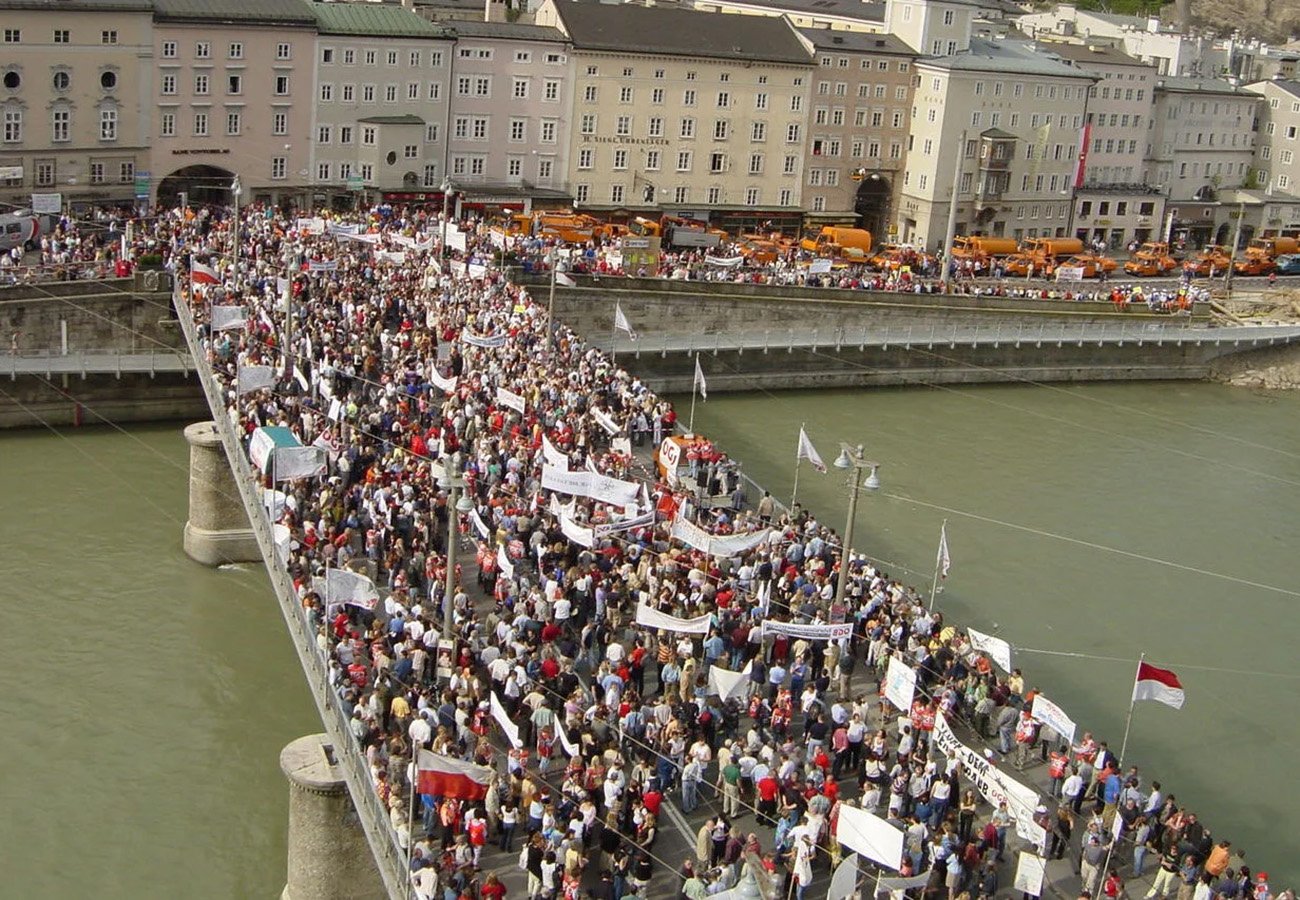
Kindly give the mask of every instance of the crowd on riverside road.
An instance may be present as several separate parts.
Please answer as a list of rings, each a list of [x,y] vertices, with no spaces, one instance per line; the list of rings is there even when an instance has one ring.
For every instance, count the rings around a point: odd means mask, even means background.
[[[160,220],[153,234],[183,282],[193,263],[216,271],[220,283],[186,289],[233,424],[248,437],[260,426],[285,425],[303,442],[329,448],[324,476],[278,485],[288,495],[279,518],[293,536],[288,565],[375,785],[410,861],[418,897],[501,899],[503,875],[478,866],[488,843],[518,856],[530,899],[646,896],[653,876],[665,895],[699,899],[734,886],[755,853],[789,896],[799,896],[842,852],[834,827],[846,805],[877,813],[905,833],[901,876],[928,874],[934,896],[985,898],[1009,887],[1017,823],[1006,806],[990,810],[958,767],[929,745],[940,712],[995,742],[1007,765],[1050,763],[1054,789],[1032,816],[1050,837],[1044,853],[1072,853],[1091,896],[1120,897],[1126,883],[1155,864],[1161,873],[1149,895],[1194,900],[1272,900],[1273,889],[1145,772],[1120,767],[1113,751],[1087,734],[1073,747],[1052,740],[1025,717],[1036,689],[1018,670],[1002,674],[915,591],[856,554],[844,566],[837,535],[807,510],[780,511],[766,495],[752,509],[689,503],[645,461],[639,438],[673,431],[672,407],[546,314],[546,309],[490,265],[490,245],[467,224],[466,250],[443,253],[437,213],[383,207],[329,222],[323,232],[255,206],[240,223],[236,272],[228,221]],[[413,755],[419,748],[483,763],[497,773],[481,803],[414,793]],[[558,453],[570,468],[644,483],[637,499],[622,507],[580,496],[565,501],[542,487],[543,466]],[[697,833],[693,860],[664,860],[655,847],[672,803],[688,813],[712,797],[721,805]],[[368,574],[382,590],[376,606],[327,604],[317,580],[338,566]],[[711,556],[669,535],[674,512],[715,535],[767,534],[735,556]],[[915,666],[919,692],[911,710],[891,710],[877,690],[891,656]],[[830,641],[766,633],[762,623],[852,624],[851,637]],[[444,596],[448,525],[477,550],[475,566],[455,566],[452,597]],[[639,606],[681,619],[708,616],[704,633],[662,631],[636,623]],[[459,515],[439,481],[433,462],[462,474],[473,513]],[[748,673],[742,695],[723,702],[705,674],[712,666]],[[282,374],[271,387],[240,393],[239,369],[261,363]],[[219,331],[209,318],[213,306],[244,306],[243,327]],[[659,522],[610,531],[633,511],[658,510]],[[521,731],[512,747],[492,709],[494,699]],[[716,449],[692,459],[690,479],[721,459]],[[448,602],[454,614],[454,634],[439,634]],[[280,294],[291,293],[288,336]],[[844,605],[834,602],[840,578],[847,579]]]

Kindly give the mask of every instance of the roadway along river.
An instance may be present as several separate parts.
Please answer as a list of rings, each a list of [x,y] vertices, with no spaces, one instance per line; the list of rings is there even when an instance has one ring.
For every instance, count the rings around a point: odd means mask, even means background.
[[[696,425],[743,459],[748,473],[787,498],[800,419],[829,464],[838,439],[862,442],[882,466],[883,490],[859,503],[858,546],[914,570],[911,581],[929,585],[940,520],[948,514],[953,567],[941,604],[959,621],[997,632],[1020,647],[1135,659],[1141,651],[1180,674],[1189,698],[1182,712],[1144,703],[1135,714],[1129,759],[1157,777],[1285,887],[1300,878],[1288,834],[1299,795],[1290,765],[1300,732],[1290,701],[1299,680],[1290,664],[1298,627],[1293,613],[1300,576],[1300,396],[1261,396],[1211,385],[1140,385],[722,395],[697,406]],[[179,548],[187,485],[187,451],[178,425],[134,428],[129,435],[105,430],[0,434],[6,504],[11,514],[0,565],[10,615],[7,670],[19,675],[1,700],[7,808],[0,840],[10,853],[6,881],[15,896],[106,898],[276,896],[283,884],[287,793],[276,760],[283,743],[320,727],[261,571],[209,571],[189,562]],[[1080,723],[1119,744],[1135,664],[1038,655],[1020,651],[1017,663]],[[945,513],[899,495],[1283,589],[1282,593]],[[800,496],[841,530],[847,495],[837,474],[819,476],[804,465]]]
[[[1293,765],[1300,732],[1293,701],[1300,677],[1292,662],[1300,627],[1295,611],[1300,592],[1300,395],[1264,395],[1207,384],[1148,384],[1055,387],[1031,386],[720,395],[696,406],[696,427],[743,460],[747,474],[789,502],[800,420],[829,467],[842,440],[865,445],[868,458],[881,462],[882,491],[860,498],[855,546],[892,562],[914,584],[930,587],[941,521],[947,515],[952,567],[939,604],[955,621],[998,633],[1016,647],[1124,658],[1131,661],[1103,661],[1019,652],[1013,662],[1081,725],[1119,749],[1138,654],[1179,673],[1188,699],[1182,712],[1147,702],[1136,708],[1126,762],[1159,779],[1220,836],[1249,851],[1249,864],[1267,870],[1279,886],[1295,886],[1300,872],[1291,834],[1300,798]],[[823,477],[803,464],[799,498],[842,533],[847,509],[846,481],[836,468]],[[979,520],[969,513],[1223,575],[1207,575]],[[690,398],[674,398],[687,415]],[[951,508],[949,513],[902,497]]]

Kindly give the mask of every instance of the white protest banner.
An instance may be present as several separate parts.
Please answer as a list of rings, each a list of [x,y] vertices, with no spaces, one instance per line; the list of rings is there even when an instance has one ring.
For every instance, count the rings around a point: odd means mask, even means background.
[[[561,493],[582,496],[588,496],[591,473],[584,470],[573,472],[555,465],[544,464],[542,478],[542,488]]]
[[[1059,266],[1055,271],[1055,277],[1057,282],[1078,282],[1084,280],[1085,270],[1084,266]]]
[[[857,854],[851,854],[836,867],[827,891],[826,900],[850,900],[858,895],[857,879],[858,875]]]
[[[665,437],[662,442],[659,449],[659,463],[665,470],[665,476],[670,484],[676,484],[677,480],[676,472],[680,461],[681,453],[681,446],[670,437]]]
[[[627,507],[635,502],[639,494],[639,485],[634,482],[627,482],[608,476],[592,473],[589,480],[590,486],[588,495],[594,499],[614,506]]]
[[[445,393],[450,394],[455,392],[457,387],[457,378],[450,376],[442,376],[435,367],[430,367],[430,380],[434,385]]]
[[[811,263],[808,270],[808,274],[829,274],[832,270],[832,261],[829,259],[817,259]]]
[[[358,233],[350,234],[338,232],[335,235],[336,239],[346,242],[357,242],[372,245],[378,244],[382,237],[377,233]]]
[[[214,305],[211,309],[211,327],[213,331],[220,331],[245,328],[247,320],[247,312],[242,306],[220,306]]]
[[[325,222],[323,218],[317,217],[311,218],[296,218],[296,228],[301,232],[316,235],[324,234],[325,228]]]
[[[1011,649],[1009,644],[1004,640],[983,633],[971,628],[967,628],[967,632],[973,646],[976,650],[987,653],[994,662],[1006,672],[1011,673]]]
[[[689,619],[684,619],[660,612],[641,601],[638,604],[635,621],[639,624],[654,628],[680,633],[692,633],[704,635],[709,632],[711,625],[711,614],[706,614]]]
[[[724,702],[731,699],[740,699],[744,696],[749,679],[749,672],[752,667],[752,663],[746,666],[746,670],[742,672],[734,672],[715,664],[709,667],[709,678],[708,682],[710,691],[714,693]]]
[[[982,754],[963,744],[952,731],[941,711],[936,717],[931,739],[931,747],[957,759],[966,775],[989,803],[995,807],[1005,802],[1015,821],[1015,830],[1020,837],[1041,848],[1045,848],[1046,831],[1032,819],[1039,800],[1037,792],[1007,776]]]
[[[1044,879],[1046,860],[1032,853],[1021,850],[1019,854],[1018,863],[1013,886],[1015,890],[1036,897],[1041,896],[1042,884]],[[1117,821],[1122,817],[1116,816]]]
[[[571,542],[587,548],[592,548],[595,544],[595,536],[591,528],[580,525],[569,516],[561,514],[559,518],[562,534]]]
[[[523,396],[498,386],[496,393],[496,399],[500,404],[516,411],[523,415],[526,410],[526,402]]]
[[[509,558],[504,545],[498,545],[497,561],[500,571],[508,578],[512,578],[514,574],[514,564]]]
[[[445,226],[444,238],[446,245],[451,248],[465,253],[467,249],[467,241],[466,234],[458,230],[454,225],[449,224]]]
[[[470,514],[470,522],[483,539],[489,538],[490,531],[486,523],[484,522],[477,509],[473,509]]]
[[[896,655],[890,657],[887,668],[884,689],[885,697],[899,709],[905,712],[910,711],[914,698],[916,683],[916,672]]]
[[[1062,709],[1039,692],[1035,697],[1032,705],[1031,714],[1032,718],[1051,729],[1068,743],[1072,743],[1076,728],[1076,724],[1066,715]]]
[[[359,223],[344,224],[330,223],[327,229],[328,233],[332,235],[351,235],[359,233],[361,227]]]
[[[844,847],[862,855],[883,866],[896,870],[901,869],[904,838],[904,833],[879,817],[859,808],[842,804],[839,811],[835,834],[836,840]]]
[[[330,568],[326,570],[325,587],[325,599],[327,606],[337,603],[341,603],[371,610],[376,608],[379,598],[375,585],[366,576],[342,568]]]
[[[322,272],[337,271],[338,267],[338,261],[333,259],[328,259],[324,260],[310,260],[308,263],[308,271],[313,273]]]
[[[711,537],[708,551],[711,555],[724,558],[736,556],[767,542],[771,533],[771,529],[762,529],[758,531],[729,535],[715,535]]]
[[[744,256],[726,257],[705,256],[705,260],[706,264],[724,268],[735,268],[741,266],[744,261]]]
[[[628,457],[632,457],[632,446],[630,438],[624,435],[620,435],[611,439],[610,447],[613,452]]]
[[[569,468],[569,459],[567,455],[556,448],[551,442],[548,436],[543,435],[543,455],[546,463],[559,469],[567,472]]]
[[[274,369],[270,366],[252,365],[242,365],[238,366],[237,379],[237,394],[242,395],[256,390],[273,388],[275,381]]]
[[[930,878],[930,872],[924,872],[921,874],[908,877],[896,877],[892,878],[886,877],[879,878],[877,882],[878,890],[876,897],[882,892],[888,892],[900,897],[903,892],[920,888],[926,887]]]
[[[652,509],[648,512],[632,517],[613,522],[595,525],[593,531],[595,538],[601,538],[616,533],[629,530],[654,523],[656,516],[656,511]]]
[[[498,348],[503,347],[506,343],[508,335],[502,334],[481,336],[470,333],[466,331],[462,333],[462,342],[476,347],[487,348]]]
[[[608,433],[612,435],[619,432],[619,427],[607,412],[596,407],[592,407],[591,411],[598,424]]]
[[[510,718],[494,690],[490,694],[490,713],[511,743],[517,749],[522,746],[519,727]]]
[[[800,624],[768,620],[764,620],[762,624],[762,633],[765,637],[770,634],[783,634],[810,640],[837,640],[850,637],[852,633],[852,625],[847,623],[841,624]]]
[[[467,266],[467,273],[470,278],[475,279],[481,279],[485,277],[487,273],[487,266],[485,265],[472,263]]]
[[[563,725],[562,717],[558,716],[554,720],[555,731],[564,752],[571,757],[578,757],[580,749],[569,737],[566,730]]]
[[[399,251],[391,251],[377,250],[375,253],[376,262],[388,262],[397,265],[404,265],[406,261],[406,253]]]

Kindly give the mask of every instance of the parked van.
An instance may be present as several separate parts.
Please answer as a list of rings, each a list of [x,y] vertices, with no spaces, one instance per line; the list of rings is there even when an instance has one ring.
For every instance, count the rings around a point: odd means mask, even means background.
[[[37,248],[44,229],[49,227],[47,217],[40,216],[28,211],[19,211],[0,215],[0,252],[7,252],[16,247],[32,250]]]

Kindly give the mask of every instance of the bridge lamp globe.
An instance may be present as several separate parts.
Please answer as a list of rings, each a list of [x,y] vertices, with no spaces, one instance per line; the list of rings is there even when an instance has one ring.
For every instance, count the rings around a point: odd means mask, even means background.
[[[456,511],[461,514],[467,514],[473,511],[474,506],[467,496],[462,494],[456,504]]]

